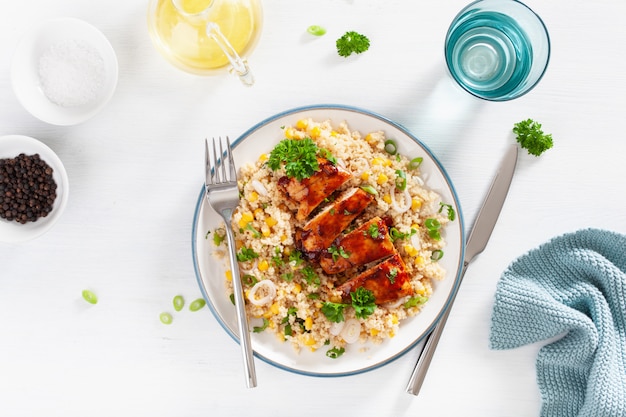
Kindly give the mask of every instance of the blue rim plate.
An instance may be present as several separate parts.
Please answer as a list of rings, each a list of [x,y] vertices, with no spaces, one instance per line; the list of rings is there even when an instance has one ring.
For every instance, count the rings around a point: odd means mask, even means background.
[[[435,282],[433,295],[419,314],[402,322],[396,336],[380,344],[355,344],[348,346],[344,355],[337,359],[331,359],[325,356],[325,350],[295,352],[290,343],[281,343],[273,332],[252,333],[252,343],[256,357],[281,369],[305,375],[324,377],[352,375],[375,369],[397,359],[421,341],[433,328],[444,312],[459,284],[465,248],[464,223],[458,198],[448,174],[432,152],[405,128],[383,116],[358,108],[340,105],[316,105],[291,109],[273,116],[255,125],[233,142],[233,151],[236,163],[240,167],[246,162],[256,160],[261,153],[268,152],[283,138],[282,126],[293,125],[300,119],[311,118],[316,121],[331,120],[333,126],[345,121],[351,130],[358,130],[364,135],[372,131],[384,131],[387,136],[396,140],[400,153],[413,156],[421,156],[425,159],[420,168],[427,186],[440,194],[445,202],[452,205],[458,215],[456,220],[448,225],[445,231],[446,246],[445,255],[440,262],[447,271],[446,278],[440,282]],[[211,253],[214,248],[212,240],[206,238],[207,231],[215,229],[222,219],[209,207],[202,187],[194,213],[192,232],[192,249],[194,268],[200,289],[210,309],[222,327],[235,341],[239,342],[235,310],[226,291],[224,281],[225,264],[216,260]]]

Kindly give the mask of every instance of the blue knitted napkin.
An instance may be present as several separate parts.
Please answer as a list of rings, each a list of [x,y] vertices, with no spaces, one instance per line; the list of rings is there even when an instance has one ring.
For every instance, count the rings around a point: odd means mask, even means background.
[[[558,237],[518,258],[504,271],[497,286],[491,324],[490,345],[492,349],[508,349],[560,336],[557,340],[540,348],[536,363],[537,379],[542,398],[541,416],[575,417],[626,416],[626,236],[604,230],[586,229]]]

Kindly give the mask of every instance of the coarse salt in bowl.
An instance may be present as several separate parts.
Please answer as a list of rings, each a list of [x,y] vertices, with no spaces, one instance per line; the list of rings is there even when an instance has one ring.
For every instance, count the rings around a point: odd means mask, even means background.
[[[58,18],[46,22],[25,36],[18,45],[13,58],[11,73],[13,88],[18,99],[27,111],[42,121],[56,125],[74,125],[85,121],[94,116],[111,98],[117,85],[118,71],[118,64],[115,52],[108,40],[99,30],[90,24],[76,18]]]
[[[25,242],[37,238],[51,229],[61,216],[64,211],[68,201],[69,191],[69,183],[66,171],[62,162],[53,150],[40,141],[31,137],[20,135],[8,135],[0,137],[0,159],[12,159],[21,154],[30,155],[38,154],[45,163],[52,168],[52,177],[57,186],[56,191],[56,197],[52,206],[52,210],[45,217],[23,224],[0,217],[0,242],[13,243]]]

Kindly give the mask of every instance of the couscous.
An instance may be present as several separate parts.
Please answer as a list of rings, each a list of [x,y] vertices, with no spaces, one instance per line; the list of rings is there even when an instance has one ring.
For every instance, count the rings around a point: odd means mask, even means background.
[[[418,314],[433,292],[432,280],[442,280],[446,274],[438,261],[444,254],[446,224],[455,219],[454,209],[426,186],[420,175],[420,155],[399,155],[396,143],[381,131],[362,134],[343,123],[302,119],[294,125],[282,127],[282,142],[239,170],[240,205],[233,216],[237,255],[251,327],[256,332],[274,332],[279,340],[293,345],[295,349],[324,350],[329,357],[336,358],[343,354],[347,344],[369,342],[378,343],[397,334],[403,319]],[[224,230],[214,230],[215,255],[225,260],[225,243],[220,240]],[[289,153],[299,146],[314,152],[299,160]],[[225,280],[225,297],[232,293],[232,273],[227,269]]]

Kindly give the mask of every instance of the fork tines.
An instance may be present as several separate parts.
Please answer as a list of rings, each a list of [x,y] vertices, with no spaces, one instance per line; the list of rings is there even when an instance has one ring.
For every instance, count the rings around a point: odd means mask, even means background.
[[[220,143],[216,146],[216,139],[212,138],[212,153],[209,149],[208,139],[205,139],[205,174],[207,184],[218,184],[228,182],[236,182],[236,171],[230,143],[228,135],[226,137],[226,150],[225,152],[222,138],[220,136],[217,141]],[[217,150],[219,147],[219,154]]]

